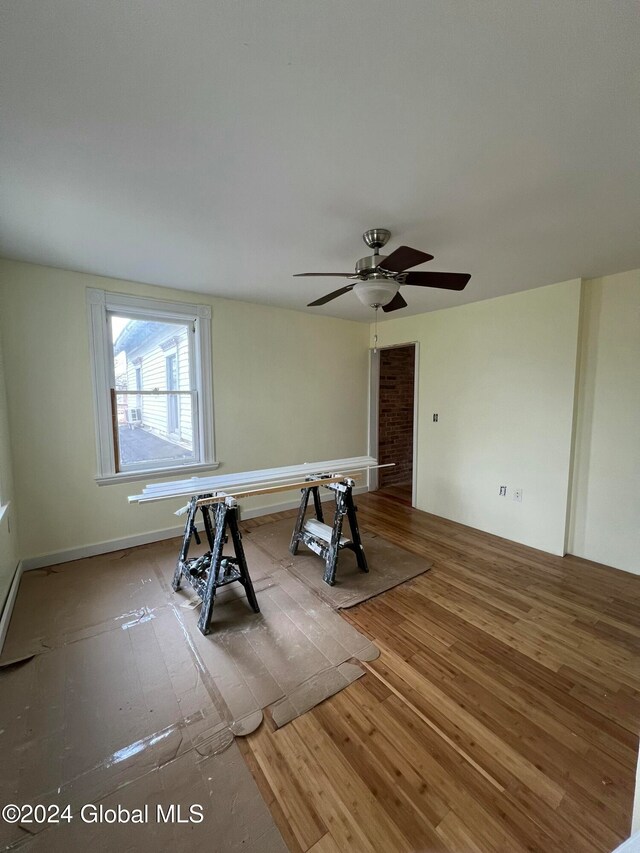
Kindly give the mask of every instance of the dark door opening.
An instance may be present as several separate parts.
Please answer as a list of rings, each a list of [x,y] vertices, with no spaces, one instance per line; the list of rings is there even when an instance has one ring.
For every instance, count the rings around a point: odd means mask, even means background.
[[[403,503],[412,505],[414,456],[414,398],[415,376],[415,344],[379,349],[378,428],[378,460],[380,464],[395,463],[394,467],[378,469],[378,488]]]

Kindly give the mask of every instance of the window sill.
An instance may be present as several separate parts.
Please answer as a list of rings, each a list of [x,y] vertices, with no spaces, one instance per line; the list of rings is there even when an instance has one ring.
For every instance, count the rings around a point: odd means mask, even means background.
[[[185,479],[192,474],[197,474],[217,469],[220,465],[219,461],[210,463],[193,465],[176,468],[155,469],[144,471],[126,472],[95,477],[95,482],[100,486],[129,482],[142,481],[172,477],[177,477]]]

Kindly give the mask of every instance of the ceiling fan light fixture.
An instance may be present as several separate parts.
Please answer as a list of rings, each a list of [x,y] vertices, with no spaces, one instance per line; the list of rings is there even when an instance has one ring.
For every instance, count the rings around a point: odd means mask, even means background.
[[[358,299],[365,305],[369,307],[384,306],[388,304],[395,296],[399,289],[399,283],[391,280],[372,280],[358,282],[353,289]]]

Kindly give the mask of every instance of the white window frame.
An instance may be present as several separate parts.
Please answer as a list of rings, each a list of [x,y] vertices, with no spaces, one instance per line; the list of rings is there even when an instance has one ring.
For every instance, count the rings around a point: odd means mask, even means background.
[[[195,473],[217,468],[220,464],[215,461],[211,329],[211,306],[140,297],[91,288],[87,288],[87,306],[89,322],[89,338],[92,372],[98,472],[94,480],[100,485],[144,479],[184,472]],[[154,466],[117,473],[111,407],[111,393],[113,369],[113,348],[109,318],[113,312],[126,316],[186,323],[194,328],[192,373],[197,399],[197,409],[195,421],[199,437],[200,459],[193,463],[176,463],[160,467]]]

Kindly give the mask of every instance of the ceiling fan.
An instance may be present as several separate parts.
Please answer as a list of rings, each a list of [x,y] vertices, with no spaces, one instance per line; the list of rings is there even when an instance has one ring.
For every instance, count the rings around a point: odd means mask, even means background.
[[[433,255],[402,245],[388,256],[380,255],[379,251],[387,242],[391,235],[390,230],[377,228],[364,231],[363,238],[365,244],[373,250],[373,254],[357,260],[354,273],[302,273],[295,276],[331,276],[355,279],[354,283],[346,285],[310,303],[306,307],[313,307],[323,305],[348,292],[353,290],[362,303],[376,309],[380,307],[387,313],[406,307],[407,303],[399,291],[400,286],[407,285],[438,288],[459,291],[463,290],[470,278],[470,274],[424,271],[406,272],[412,267],[433,259]]]

